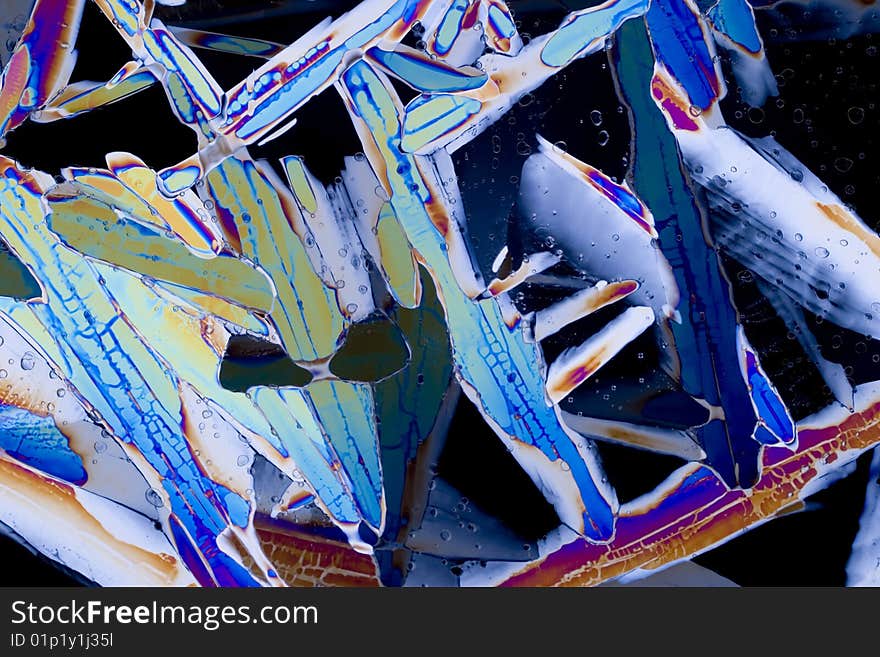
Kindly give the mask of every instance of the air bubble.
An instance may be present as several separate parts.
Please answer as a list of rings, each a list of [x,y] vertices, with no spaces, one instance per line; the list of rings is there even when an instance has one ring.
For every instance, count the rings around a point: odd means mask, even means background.
[[[162,508],[164,504],[163,500],[160,494],[154,489],[150,489],[145,493],[145,497],[148,503],[157,508]]]
[[[858,106],[854,106],[849,108],[847,115],[850,122],[855,125],[862,123],[865,117],[865,112],[863,108]]]

